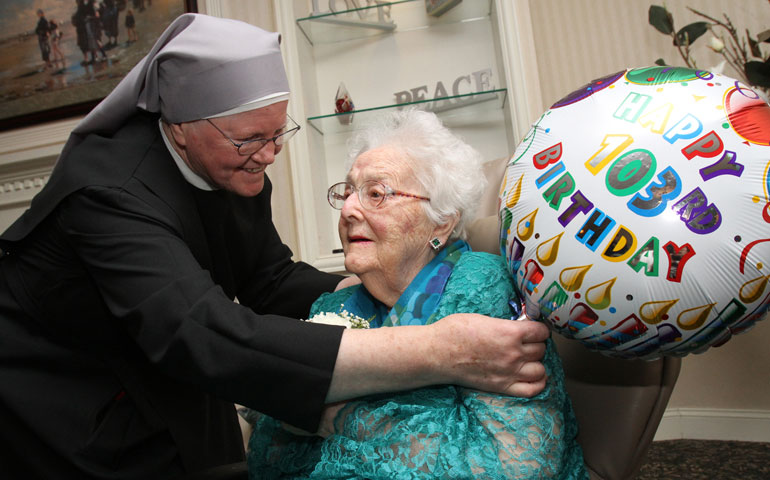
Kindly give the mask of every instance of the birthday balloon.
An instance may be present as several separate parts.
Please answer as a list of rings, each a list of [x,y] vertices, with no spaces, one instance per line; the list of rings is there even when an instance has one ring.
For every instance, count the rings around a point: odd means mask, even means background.
[[[770,106],[745,84],[719,74],[671,66],[625,70],[596,80],[557,102],[537,120],[510,160],[500,192],[501,248],[529,317],[547,322],[555,331],[612,357],[653,359],[665,355],[682,356],[725,343],[732,335],[746,331],[767,314],[770,302]]]

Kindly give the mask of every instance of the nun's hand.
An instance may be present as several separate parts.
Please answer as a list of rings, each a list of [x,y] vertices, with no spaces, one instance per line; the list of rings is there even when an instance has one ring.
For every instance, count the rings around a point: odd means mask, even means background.
[[[446,347],[437,349],[437,356],[447,369],[446,374],[457,384],[480,390],[522,397],[532,397],[544,389],[546,382],[546,372],[542,362],[546,347],[544,342],[550,335],[549,329],[542,323],[530,320],[514,321],[493,318],[475,314],[452,314],[435,323],[439,344]]]

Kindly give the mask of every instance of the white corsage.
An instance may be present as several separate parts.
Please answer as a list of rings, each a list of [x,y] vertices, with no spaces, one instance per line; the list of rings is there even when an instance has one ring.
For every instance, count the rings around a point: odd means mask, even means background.
[[[345,328],[364,329],[368,329],[370,326],[368,320],[352,314],[345,310],[343,310],[339,313],[329,312],[320,313],[315,315],[306,321],[316,323],[344,326]]]

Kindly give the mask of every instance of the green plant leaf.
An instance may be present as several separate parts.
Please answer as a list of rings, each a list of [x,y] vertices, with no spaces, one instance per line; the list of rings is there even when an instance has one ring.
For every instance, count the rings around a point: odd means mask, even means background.
[[[660,32],[668,35],[674,32],[673,17],[664,6],[651,5],[648,12],[648,16],[649,24],[656,28]]]
[[[746,37],[748,41],[749,47],[751,54],[755,57],[762,58],[761,50],[758,42],[750,36],[748,29],[746,31]]]
[[[747,78],[751,84],[757,86],[765,88],[770,88],[770,63],[755,61],[749,61],[744,66]]]
[[[684,27],[677,32],[674,42],[674,46],[686,46],[691,45],[700,37],[708,31],[709,22],[694,22]]]
[[[653,62],[657,65],[662,66],[668,66],[663,58],[659,58]]]

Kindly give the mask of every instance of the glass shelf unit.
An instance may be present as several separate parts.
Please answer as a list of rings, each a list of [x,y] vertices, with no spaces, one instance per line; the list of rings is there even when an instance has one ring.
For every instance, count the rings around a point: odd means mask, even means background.
[[[336,134],[352,132],[362,120],[380,111],[391,109],[399,109],[413,106],[417,108],[434,112],[443,120],[447,120],[452,115],[474,115],[480,112],[504,108],[507,100],[507,89],[496,89],[494,90],[417,101],[413,102],[368,108],[350,112],[316,116],[307,118],[307,124],[321,134]]]
[[[438,17],[424,15],[415,15],[417,10],[425,11],[424,0],[402,0],[391,2],[385,2],[363,7],[313,15],[297,19],[296,23],[300,30],[312,45],[358,39],[379,35],[397,30],[402,31],[426,28],[439,24],[444,24],[473,21],[489,17],[491,10],[491,0],[468,0],[459,4]],[[382,17],[383,9],[390,10],[390,23]]]
[[[518,91],[510,79],[514,78],[506,54],[511,37],[502,29],[514,19],[507,11],[510,0],[464,0],[440,16],[435,18],[427,13],[424,0],[393,1],[341,12],[307,15],[312,7],[310,0],[282,0],[279,5],[280,29],[287,33],[284,44],[291,90],[298,93],[290,107],[295,117],[304,118],[305,127],[290,151],[299,258],[324,271],[343,272],[344,266],[338,235],[339,211],[333,210],[325,200],[328,186],[344,179],[348,165],[348,142],[355,131],[382,113],[405,108],[416,108],[434,112],[444,124],[479,152],[485,162],[509,157],[516,143],[512,113],[518,106],[513,100]],[[334,114],[336,93],[342,84],[357,107],[353,112]],[[344,5],[342,1],[317,0],[316,5]]]

